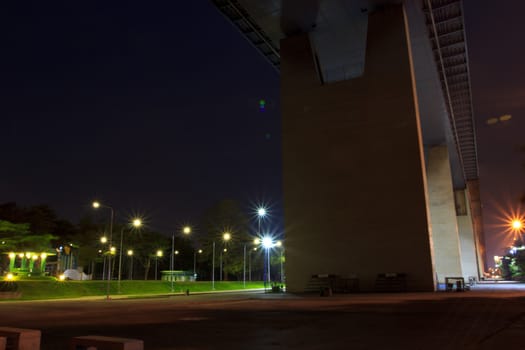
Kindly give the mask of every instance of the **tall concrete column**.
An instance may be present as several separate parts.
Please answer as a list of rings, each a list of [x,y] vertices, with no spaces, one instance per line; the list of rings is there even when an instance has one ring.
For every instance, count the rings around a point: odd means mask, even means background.
[[[436,288],[430,235],[425,168],[418,107],[415,92],[415,83],[405,14],[401,5],[391,5],[369,15],[365,71],[362,77],[330,84],[321,84],[316,67],[315,56],[306,33],[281,40],[281,81],[283,132],[283,178],[285,226],[287,231],[287,290],[300,292],[304,290],[312,274],[358,275],[361,290],[373,290],[377,274],[390,272],[407,273],[407,289],[431,291]]]
[[[430,203],[430,209],[436,273],[439,282],[444,282],[445,277],[459,277],[463,276],[461,265],[458,228],[457,225],[456,212],[449,156],[447,146],[438,146],[429,148],[427,158],[427,178]]]
[[[470,206],[470,210],[472,218],[476,248],[477,259],[478,261],[479,277],[483,276],[483,273],[487,270],[485,241],[484,236],[482,220],[482,210],[479,185],[479,180],[469,180],[467,183],[467,190]]]
[[[466,190],[457,190],[454,192],[455,198],[457,219],[460,244],[460,250],[462,271],[465,278],[472,277],[479,277],[478,272],[475,240],[473,226],[473,222],[469,206],[467,200]]]

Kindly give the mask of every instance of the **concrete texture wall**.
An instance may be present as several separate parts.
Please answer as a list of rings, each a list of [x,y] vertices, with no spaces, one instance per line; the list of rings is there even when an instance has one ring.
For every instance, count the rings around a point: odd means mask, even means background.
[[[427,178],[429,197],[435,265],[436,272],[439,282],[444,283],[446,277],[458,277],[463,276],[461,266],[461,262],[459,242],[459,236],[456,217],[456,211],[448,150],[447,146],[437,146],[429,149],[427,153]]]
[[[371,14],[369,20],[365,72],[362,77],[347,81],[322,85],[319,79],[307,33],[281,40],[281,80],[283,131],[283,158],[284,204],[287,251],[287,288],[291,291],[304,291],[312,274],[328,273],[341,275],[356,274],[362,290],[373,290],[377,273],[402,272],[407,274],[409,290],[435,290],[435,282],[427,205],[426,177],[417,102],[404,13],[401,6],[388,6],[382,11]]]
[[[487,269],[487,261],[485,243],[482,220],[482,210],[479,185],[479,180],[469,180],[467,183],[467,189],[468,203],[470,203],[470,211],[472,218],[474,234],[474,240],[476,247],[476,251],[478,263],[479,276],[483,276],[483,274]]]
[[[455,192],[456,198],[461,200],[465,207],[464,215],[458,215],[457,218],[460,246],[461,265],[463,276],[466,279],[471,276],[478,278],[478,271],[476,251],[476,247],[474,239],[474,234],[472,217],[470,211],[470,207],[467,201],[466,190],[456,190]]]

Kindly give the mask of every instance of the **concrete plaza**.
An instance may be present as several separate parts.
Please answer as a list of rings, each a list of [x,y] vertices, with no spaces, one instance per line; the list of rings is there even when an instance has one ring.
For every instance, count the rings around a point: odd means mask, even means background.
[[[407,293],[393,294],[339,294],[328,297],[309,295],[250,293],[207,294],[145,299],[116,299],[112,300],[94,299],[43,301],[0,302],[0,326],[40,329],[42,333],[42,350],[66,349],[71,336],[102,335],[143,339],[146,349],[487,349],[508,347],[521,348],[525,326],[525,284],[501,285],[477,285],[468,292]]]

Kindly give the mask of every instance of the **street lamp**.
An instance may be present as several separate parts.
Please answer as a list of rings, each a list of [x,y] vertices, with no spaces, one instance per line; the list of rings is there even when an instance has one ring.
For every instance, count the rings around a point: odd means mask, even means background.
[[[102,280],[105,280],[106,268],[106,253],[104,253],[103,256],[103,267],[102,276]],[[104,236],[100,238],[100,241],[102,244],[106,244],[107,242],[108,241],[106,236]],[[109,253],[109,248],[108,251]]]
[[[126,227],[122,227],[120,234],[120,238],[119,259],[118,280],[118,293],[122,292],[121,291],[121,272],[123,248],[123,232],[125,228]],[[131,223],[132,229],[137,229],[141,227],[142,223],[141,219],[137,218],[134,218]]]
[[[260,235],[261,233],[261,223],[262,219],[264,219],[268,213],[265,207],[261,206],[257,208],[258,227],[258,230],[257,235]]]
[[[157,280],[157,276],[158,262],[158,258],[163,256],[163,252],[161,250],[157,250],[156,254],[155,265],[155,280]]]
[[[127,251],[127,254],[130,258],[129,278],[131,281],[133,278],[133,249],[132,251],[131,249]]]
[[[95,200],[92,204],[93,208],[96,209],[102,208],[106,208],[110,210],[110,224],[109,235],[110,233],[109,242],[110,247],[112,243],[112,233],[114,217],[114,210],[111,206],[103,205],[99,202]],[[111,254],[109,254],[108,257],[108,268],[106,298],[108,301],[110,298],[110,292],[111,270]]]
[[[225,248],[221,251],[220,258],[220,279],[222,282],[223,278],[223,262],[222,260],[223,252],[227,252],[227,249]],[[223,242],[224,243],[226,243],[231,240],[232,237],[230,232],[224,232],[222,236]]]
[[[193,267],[194,277],[196,280],[196,259],[197,253],[200,254],[202,254],[203,250],[201,249],[197,249],[199,250],[194,250],[194,258]]]
[[[174,288],[173,284],[174,282],[174,255],[178,254],[179,252],[174,250],[174,243],[175,233],[173,233],[172,236],[172,247],[170,257],[170,269],[171,291],[173,294]],[[182,233],[185,235],[189,235],[191,232],[191,227],[186,225],[182,229]]]
[[[270,273],[270,250],[274,245],[273,239],[272,238],[268,236],[264,236],[261,242],[263,247],[266,251],[266,254],[267,264],[265,264],[265,267],[267,271],[267,275],[266,273],[267,278],[265,278],[265,283],[266,285],[266,280],[269,284],[271,282]]]
[[[523,242],[522,233],[522,231],[524,227],[523,219],[521,218],[513,218],[510,224],[512,231],[514,231],[514,235],[520,238],[522,246],[523,245],[525,245],[525,242]]]

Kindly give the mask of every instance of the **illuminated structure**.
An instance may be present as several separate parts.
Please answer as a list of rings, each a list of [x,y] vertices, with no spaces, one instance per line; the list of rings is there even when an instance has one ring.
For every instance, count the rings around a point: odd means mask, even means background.
[[[9,258],[9,267],[8,272],[14,274],[18,276],[44,276],[46,273],[46,261],[48,256],[56,254],[46,252],[42,252],[38,253],[32,252],[11,252],[7,254]]]
[[[358,276],[360,290],[376,290],[379,276],[403,276],[407,291],[432,291],[449,276],[459,277],[480,276],[484,269],[484,243],[481,222],[476,145],[470,93],[470,79],[461,0],[347,1],[323,0],[300,1],[296,0],[213,0],[216,6],[268,60],[281,76],[283,152],[284,209],[287,245],[286,267],[287,290],[304,291],[313,275]]]

